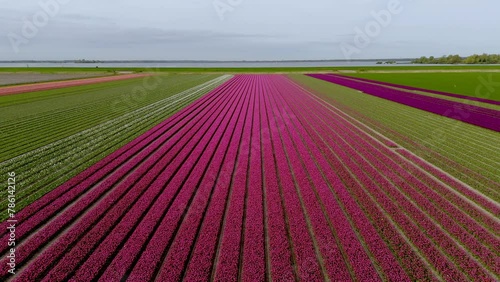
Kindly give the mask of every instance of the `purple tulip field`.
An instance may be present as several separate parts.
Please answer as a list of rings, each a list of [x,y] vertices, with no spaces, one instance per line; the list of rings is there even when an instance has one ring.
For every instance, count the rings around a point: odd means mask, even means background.
[[[361,91],[367,94],[371,95],[423,110],[436,114],[441,115],[488,129],[500,132],[500,114],[498,110],[490,109],[472,105],[426,96],[386,87],[395,85],[388,84],[372,83],[365,80],[353,79],[337,75],[312,74],[311,77],[317,78]],[[480,101],[498,105],[498,101],[493,101],[481,99]],[[463,115],[451,115],[456,111],[468,112]],[[455,95],[465,99],[475,99],[473,98],[457,95]],[[404,87],[409,90],[420,90],[415,88]]]
[[[413,91],[422,91],[434,94],[450,97],[480,102],[496,105],[500,105],[500,101],[493,100],[479,97],[474,97],[456,94],[446,92],[427,89],[420,88],[397,84],[367,79],[354,77],[350,77],[348,78],[355,79],[360,81],[367,82],[382,85],[392,87]]]
[[[461,181],[384,136],[374,134],[365,124],[324,100],[285,75],[247,75],[235,76],[148,131],[18,212],[16,270],[14,277],[1,267],[0,280],[23,281],[415,281],[498,281],[500,277],[500,205]],[[443,114],[447,108],[460,107],[460,103],[406,92],[365,81],[334,75],[316,74],[311,76],[432,113]],[[461,121],[500,132],[500,118],[498,111],[467,105],[469,115]],[[3,221],[0,233],[3,242],[9,239],[8,223]],[[8,263],[8,245],[1,244],[2,264]]]

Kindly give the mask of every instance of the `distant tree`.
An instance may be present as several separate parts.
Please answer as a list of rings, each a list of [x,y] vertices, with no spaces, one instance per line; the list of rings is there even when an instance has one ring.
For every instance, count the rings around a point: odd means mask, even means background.
[[[431,56],[428,58],[424,56],[419,58],[412,61],[412,63],[417,64],[500,64],[500,54],[484,54],[486,53],[480,55],[476,54],[472,55],[468,57],[464,58],[458,55],[452,55],[444,56],[437,58]]]
[[[447,58],[447,63],[450,64],[457,64],[462,63],[463,59],[458,55],[449,55]]]
[[[478,58],[479,56],[475,54],[474,55],[467,57],[464,61],[464,63],[469,64],[476,64],[478,62]]]

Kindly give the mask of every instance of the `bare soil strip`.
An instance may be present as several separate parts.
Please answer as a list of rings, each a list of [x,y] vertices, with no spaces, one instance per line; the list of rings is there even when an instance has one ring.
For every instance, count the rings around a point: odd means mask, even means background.
[[[0,86],[11,86],[25,84],[31,84],[36,83],[58,81],[80,79],[101,77],[110,76],[113,74],[111,73],[102,72],[68,73],[50,73],[52,74],[44,73],[29,72],[17,73],[0,73]]]
[[[125,75],[119,75],[115,76],[94,78],[82,79],[63,81],[49,82],[30,84],[13,86],[1,87],[0,90],[0,96],[3,96],[31,92],[49,90],[71,87],[78,86],[100,83],[115,81],[137,78],[139,78],[151,75],[152,74],[127,74]]]

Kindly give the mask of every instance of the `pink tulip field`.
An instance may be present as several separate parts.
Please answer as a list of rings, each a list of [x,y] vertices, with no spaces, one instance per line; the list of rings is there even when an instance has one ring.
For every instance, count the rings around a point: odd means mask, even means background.
[[[317,95],[286,75],[236,75],[127,144],[18,212],[16,267],[16,275],[12,276],[5,267],[1,268],[0,280],[23,281],[401,281],[500,281],[500,204],[390,138],[377,134],[361,121]],[[409,93],[341,76],[316,74],[311,76],[409,106],[435,113],[459,103]],[[471,114],[464,122],[490,130],[498,130],[500,122],[498,111],[470,106]],[[0,244],[1,265],[8,263],[9,246]],[[9,240],[8,222],[3,222],[0,231],[1,241]]]

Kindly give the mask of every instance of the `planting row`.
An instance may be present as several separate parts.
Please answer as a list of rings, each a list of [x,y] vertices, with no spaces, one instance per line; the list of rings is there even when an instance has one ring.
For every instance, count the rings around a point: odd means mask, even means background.
[[[16,194],[18,207],[22,208],[66,181],[70,178],[130,141],[167,117],[208,92],[225,81],[227,77],[222,77],[203,83],[202,77],[192,80],[180,81],[180,85],[175,85],[176,79],[165,79],[170,85],[167,93],[151,93],[149,99],[154,99],[153,96],[159,96],[157,100],[148,100],[149,103],[130,111],[114,113],[108,109],[111,102],[93,106],[94,109],[89,112],[84,110],[82,112],[105,121],[95,126],[81,131],[0,163],[0,174],[9,171],[17,171],[19,176],[19,188]],[[64,133],[64,128],[71,130],[80,125],[69,122],[59,129],[48,129],[48,134]],[[192,87],[192,84],[197,82],[202,84]],[[81,117],[74,120],[82,122]],[[1,203],[7,200],[5,196]],[[36,135],[29,138],[35,139]],[[1,195],[7,191],[1,191]],[[37,143],[36,139],[31,141]]]
[[[379,133],[389,137],[394,141],[464,182],[472,187],[473,194],[478,192],[486,195],[496,202],[500,197],[500,170],[496,164],[500,161],[500,155],[496,149],[498,141],[498,133],[487,129],[456,121],[437,115],[430,115],[423,111],[382,99],[324,81],[301,75],[293,75],[293,79],[310,87],[324,99],[339,109],[362,122],[375,130],[371,135],[379,139]]]
[[[495,105],[500,105],[500,101],[497,101],[478,97],[474,97],[456,94],[440,91],[415,87],[408,86],[404,85],[391,83],[380,81],[367,79],[363,78],[353,77],[348,77],[353,79],[372,83],[392,87],[409,90],[414,91],[420,91],[439,95],[468,100]]]
[[[433,207],[425,204],[426,200],[423,196],[430,196],[429,199],[433,201],[440,200],[444,205],[439,205],[439,210],[443,209],[447,213],[441,216],[437,210],[435,214],[429,213],[426,215],[438,221],[439,225],[446,226],[446,230],[462,240],[463,244],[470,246],[470,250],[476,254],[484,263],[488,268],[494,272],[498,272],[498,266],[495,260],[495,256],[498,252],[497,240],[494,234],[490,234],[476,223],[475,220],[467,220],[467,214],[482,213],[471,205],[464,207],[463,212],[448,203],[449,195],[432,195],[433,191],[425,187],[430,187],[447,191],[441,183],[434,183],[424,174],[418,172],[412,165],[407,163],[391,151],[387,149],[371,139],[366,140],[373,145],[368,147],[368,150],[364,151],[363,139],[367,139],[365,134],[359,134],[352,139],[341,138],[351,144],[359,143],[359,145],[345,148],[339,148],[334,152],[349,152],[354,157],[346,158],[347,165],[344,166],[352,169],[356,167],[349,159],[356,158],[360,153],[365,154],[364,159],[359,159],[361,164],[368,160],[378,166],[375,170],[367,167],[367,172],[371,171],[372,179],[379,181],[379,187],[386,189],[393,187],[404,188],[403,193],[406,197],[402,198],[402,203],[415,202],[419,205],[422,204],[422,210],[425,211],[429,209],[432,211]],[[349,124],[344,123],[343,128],[339,128],[329,133],[322,134],[325,136],[331,136],[340,135],[339,132],[358,131],[354,128],[349,129]],[[484,214],[479,217],[486,220],[491,229],[496,230],[500,227],[491,215]],[[378,151],[383,152],[395,160],[389,167],[384,167],[384,163],[388,166],[392,162],[382,155],[379,157],[383,162],[377,161],[369,156]],[[319,123],[332,120],[339,120],[339,115],[326,115],[321,117],[317,122]],[[455,231],[456,228],[469,228],[472,226],[477,226],[478,230],[470,229],[468,237],[460,232]],[[462,223],[456,225],[450,224],[450,220],[459,216],[466,218],[461,218]],[[485,235],[488,239],[479,237],[475,243],[472,237],[477,234]],[[338,139],[333,139],[332,146],[337,146],[343,142]],[[414,185],[418,193],[410,192],[408,184]],[[440,240],[448,236],[444,234],[436,237]],[[321,107],[311,112],[317,113],[321,113]],[[306,101],[300,100],[297,104],[304,105]],[[388,195],[397,195],[397,192],[393,190]],[[461,198],[455,198],[456,204],[461,202]],[[335,126],[336,122],[329,122],[329,126]],[[315,104],[312,103],[308,109],[313,109]],[[396,161],[400,163],[401,168],[398,168]],[[475,271],[480,267],[475,266]],[[287,91],[288,97],[291,92]],[[410,175],[414,172],[415,176]],[[360,174],[355,171],[354,174]]]
[[[351,79],[336,75],[312,74],[309,76],[327,81],[358,90],[370,95],[378,97],[402,104],[423,110],[457,120],[499,132],[500,130],[500,112],[496,110],[483,108],[471,105],[431,97],[402,91],[370,83],[364,81]]]
[[[3,87],[0,88],[0,96],[3,96],[17,94],[30,92],[48,90],[62,88],[84,85],[114,81],[131,79],[144,77],[150,74],[128,74],[126,75],[122,75],[112,76],[93,78],[81,79],[64,81],[44,82],[42,83]]]
[[[233,78],[19,212],[20,223],[16,230],[19,239],[18,272],[13,281],[91,281],[95,280],[108,281],[221,281],[406,281],[427,280],[464,281],[471,280],[498,281],[498,232],[500,224],[494,215],[450,192],[450,188],[463,189],[461,181],[452,179],[444,181],[426,162],[408,151],[401,156],[397,144],[371,137],[364,127],[288,78],[280,75],[240,75]],[[9,277],[7,271],[2,268],[1,279]],[[497,211],[497,205],[492,205],[490,210]],[[490,201],[480,197],[478,201]]]
[[[167,121],[155,127],[147,133],[111,155],[60,187],[56,189],[40,200],[20,212],[19,217],[31,214],[19,227],[22,237],[23,227],[27,230],[26,234],[36,231],[37,228],[42,230],[35,233],[31,241],[26,243],[26,248],[21,248],[20,262],[30,257],[30,253],[51,240],[51,235],[64,230],[70,222],[74,221],[90,208],[89,203],[101,200],[100,207],[109,205],[108,199],[114,201],[125,195],[128,189],[132,186],[137,189],[142,189],[134,185],[134,181],[123,181],[121,187],[109,191],[115,185],[117,180],[126,175],[126,172],[134,168],[138,163],[147,162],[146,157],[158,150],[158,146],[165,145],[168,141],[169,133],[173,134],[181,130],[188,131],[189,127],[182,126],[191,119],[184,119],[185,116],[200,116],[199,113],[208,102],[214,103],[214,101],[207,101],[203,99],[189,107],[185,111],[175,115]],[[91,223],[95,216],[104,213],[108,210],[97,208],[86,214],[85,219],[74,225],[82,226]],[[47,224],[43,224],[47,219],[53,217],[55,211],[73,202],[77,203]],[[68,232],[65,238],[70,239],[83,234]],[[45,200],[52,201],[51,205],[40,208],[44,204],[36,205]],[[155,162],[156,158],[150,158],[149,163]],[[141,168],[142,172],[149,167],[145,165]],[[178,134],[175,138],[181,138],[184,134]],[[68,245],[60,245],[59,248],[66,247]],[[141,176],[135,173],[133,177]],[[145,181],[143,185],[148,185]],[[57,256],[51,260],[56,260]],[[121,168],[115,171],[117,167]],[[114,171],[114,174],[109,174]]]

